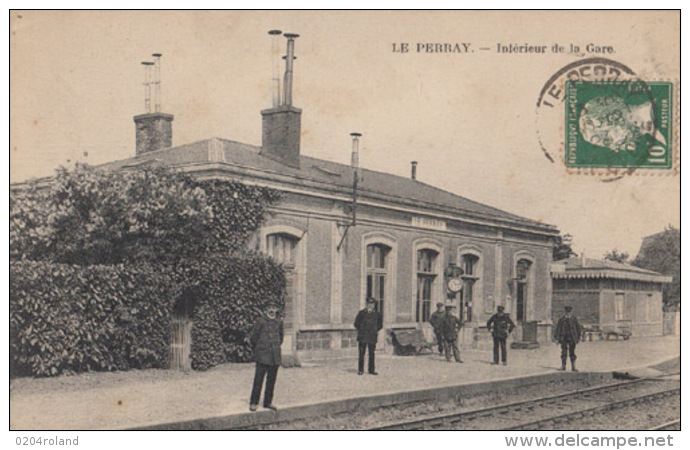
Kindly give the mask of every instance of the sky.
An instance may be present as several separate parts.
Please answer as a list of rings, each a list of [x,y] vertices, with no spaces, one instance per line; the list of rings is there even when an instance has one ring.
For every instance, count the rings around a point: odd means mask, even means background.
[[[561,68],[586,56],[606,56],[631,68],[643,79],[673,81],[680,78],[679,19],[671,12],[560,12],[539,15],[527,12],[132,12],[14,11],[10,21],[10,182],[17,182],[53,174],[56,167],[79,161],[97,164],[134,156],[134,115],[144,113],[143,61],[151,60],[151,53],[162,53],[162,111],[173,115],[173,145],[217,137],[261,145],[261,110],[271,106],[271,43],[267,30],[297,33],[293,104],[303,110],[301,152],[305,155],[347,164],[350,160],[350,132],[361,132],[360,166],[409,177],[411,160],[418,161],[418,180],[460,195],[535,220],[546,222],[573,236],[574,249],[596,259],[613,248],[635,255],[643,237],[680,223],[680,176],[627,176],[609,183],[598,177],[567,173],[561,161],[550,162],[541,151],[538,135],[562,133],[559,125],[539,123],[536,112],[537,97],[547,80]],[[497,45],[570,45],[612,46],[615,54],[498,54]],[[418,45],[441,43],[472,49],[470,53],[417,52]],[[407,42],[411,51],[404,54],[392,50]],[[560,148],[548,148],[557,157]]]

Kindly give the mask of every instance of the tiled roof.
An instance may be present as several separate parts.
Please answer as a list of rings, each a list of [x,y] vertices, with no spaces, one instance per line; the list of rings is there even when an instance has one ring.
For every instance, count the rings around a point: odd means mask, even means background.
[[[352,189],[354,170],[352,166],[300,155],[300,168],[293,168],[260,154],[261,147],[218,138],[210,139],[144,154],[128,159],[105,164],[100,167],[111,169],[123,169],[143,166],[147,164],[158,163],[175,166],[196,165],[207,163],[218,163],[229,170],[233,168],[250,169],[264,173],[268,176],[275,175],[288,179],[290,184],[301,185],[333,192],[351,193]],[[550,234],[557,234],[555,226],[524,218],[465,198],[416,180],[386,173],[359,168],[360,180],[358,184],[359,197],[391,201],[445,212],[479,217],[486,220],[505,221],[531,228]]]

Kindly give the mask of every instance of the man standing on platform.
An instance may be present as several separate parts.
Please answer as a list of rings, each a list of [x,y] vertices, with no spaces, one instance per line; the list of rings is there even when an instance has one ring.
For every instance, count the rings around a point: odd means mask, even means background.
[[[577,371],[575,364],[576,357],[575,352],[576,345],[580,340],[582,329],[576,317],[571,314],[572,306],[565,306],[565,314],[558,321],[554,335],[555,340],[561,345],[561,359],[562,365],[560,370],[565,372],[567,358],[569,353],[573,373]]]
[[[446,310],[441,323],[441,329],[443,337],[445,350],[446,361],[451,362],[451,351],[456,362],[463,363],[460,357],[460,353],[457,344],[458,332],[462,327],[462,323],[459,318],[453,315],[453,310],[455,306],[451,304],[446,305]]]
[[[370,297],[366,302],[366,308],[362,310],[357,314],[354,325],[357,330],[357,338],[359,350],[358,369],[358,375],[362,375],[364,370],[364,356],[367,349],[369,353],[368,366],[368,372],[372,375],[378,375],[375,369],[375,354],[378,332],[383,326],[381,313],[375,311],[375,299]]]
[[[281,363],[281,345],[283,341],[283,321],[277,316],[281,306],[275,301],[269,301],[266,307],[266,313],[255,322],[250,335],[250,342],[253,349],[256,363],[254,380],[250,400],[250,411],[256,412],[265,376],[266,382],[263,405],[265,409],[278,410],[272,403],[275,383],[278,369]]]
[[[443,342],[443,336],[441,330],[441,325],[443,318],[445,314],[444,309],[444,305],[441,301],[436,304],[438,310],[432,314],[428,322],[432,325],[438,345],[439,354],[443,354],[444,349]]]
[[[499,348],[501,353],[501,358],[503,365],[507,365],[507,357],[506,340],[508,336],[513,330],[516,327],[508,315],[504,313],[504,306],[497,306],[497,313],[491,316],[487,323],[487,329],[492,333],[493,341],[493,365],[498,365],[499,361]]]

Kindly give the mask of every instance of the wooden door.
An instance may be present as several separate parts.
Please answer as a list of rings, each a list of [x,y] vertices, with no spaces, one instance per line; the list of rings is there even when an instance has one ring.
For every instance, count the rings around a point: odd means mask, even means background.
[[[175,316],[172,320],[171,358],[171,370],[183,371],[187,371],[191,370],[191,335],[192,321],[187,317]]]

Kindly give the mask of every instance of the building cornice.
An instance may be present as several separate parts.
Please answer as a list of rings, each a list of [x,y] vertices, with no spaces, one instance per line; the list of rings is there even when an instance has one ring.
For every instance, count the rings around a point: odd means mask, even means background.
[[[315,181],[307,178],[290,176],[238,165],[225,163],[210,163],[205,162],[175,166],[184,171],[197,174],[201,179],[223,178],[232,179],[238,179],[247,184],[269,187],[286,192],[348,203],[352,200],[350,192],[342,187]],[[470,224],[539,235],[547,237],[555,237],[558,233],[557,227],[549,225],[537,225],[533,223],[523,223],[504,218],[492,217],[470,211],[454,209],[449,212],[440,212],[438,205],[426,204],[417,205],[422,202],[411,202],[403,198],[390,196],[365,190],[359,190],[358,204],[449,220]],[[310,182],[309,186],[293,182],[292,177]]]

